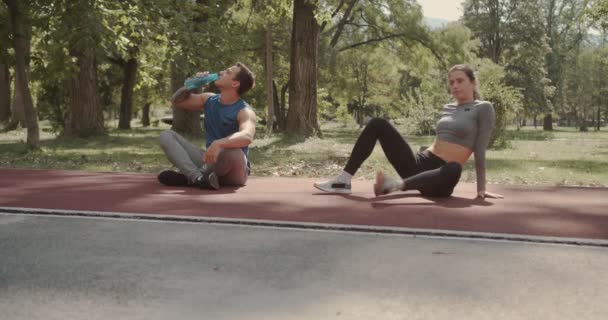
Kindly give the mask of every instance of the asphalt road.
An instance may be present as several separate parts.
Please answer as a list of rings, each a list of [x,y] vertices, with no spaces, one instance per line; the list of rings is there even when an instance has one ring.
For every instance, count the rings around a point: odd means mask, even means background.
[[[408,236],[252,227],[192,223],[0,214],[0,319],[363,319],[608,319],[608,303],[607,248],[526,243],[414,237]]]

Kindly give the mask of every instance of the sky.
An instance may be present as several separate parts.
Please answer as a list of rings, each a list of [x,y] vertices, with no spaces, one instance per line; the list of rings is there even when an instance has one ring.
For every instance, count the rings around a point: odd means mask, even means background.
[[[422,6],[423,12],[425,17],[438,18],[445,19],[451,21],[455,21],[461,16],[462,12],[461,8],[461,4],[464,0],[416,0]]]

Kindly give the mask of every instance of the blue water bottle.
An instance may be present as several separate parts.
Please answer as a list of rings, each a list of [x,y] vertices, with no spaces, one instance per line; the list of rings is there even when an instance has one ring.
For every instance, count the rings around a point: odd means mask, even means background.
[[[192,90],[203,86],[215,81],[219,79],[219,75],[216,73],[211,73],[205,76],[189,78],[185,80],[184,85],[188,90]]]

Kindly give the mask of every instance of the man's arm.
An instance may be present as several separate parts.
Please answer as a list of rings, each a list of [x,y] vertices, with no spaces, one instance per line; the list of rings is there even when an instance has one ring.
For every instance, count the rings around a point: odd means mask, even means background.
[[[254,111],[250,108],[244,108],[238,113],[237,118],[239,125],[239,131],[229,136],[214,141],[209,147],[205,153],[204,162],[207,163],[214,163],[217,161],[217,157],[222,149],[231,148],[239,148],[247,146],[253,142],[256,128],[256,116]]]
[[[194,111],[199,111],[203,109],[204,105],[209,97],[210,97],[214,94],[207,92],[200,94],[192,94],[189,90],[184,87],[182,87],[175,92],[172,97],[171,101],[173,105],[178,108]]]

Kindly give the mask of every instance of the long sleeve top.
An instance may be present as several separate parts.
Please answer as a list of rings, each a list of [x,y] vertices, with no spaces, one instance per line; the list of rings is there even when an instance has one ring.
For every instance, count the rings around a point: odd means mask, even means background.
[[[485,174],[486,164],[486,151],[495,123],[495,113],[492,103],[485,101],[476,100],[466,104],[458,105],[454,103],[446,104],[443,109],[441,117],[437,123],[436,130],[438,139],[461,145],[470,149],[474,152],[476,174],[477,178],[477,192],[486,191],[486,178]]]

